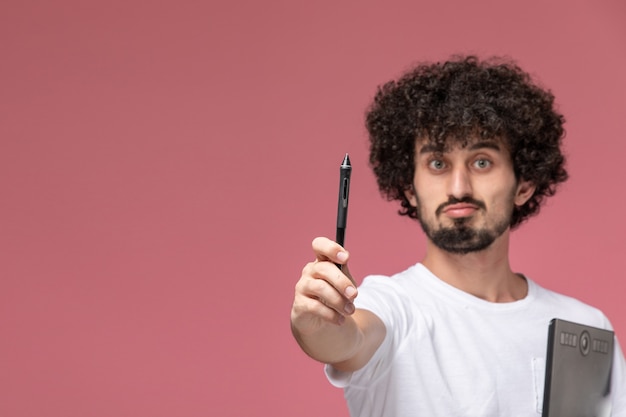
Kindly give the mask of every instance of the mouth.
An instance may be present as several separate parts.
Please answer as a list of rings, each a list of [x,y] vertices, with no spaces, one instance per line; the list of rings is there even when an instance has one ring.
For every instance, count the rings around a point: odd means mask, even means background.
[[[447,217],[455,219],[468,217],[474,214],[480,208],[476,205],[467,203],[458,203],[456,204],[452,204],[448,205],[443,208],[442,213],[446,215]]]

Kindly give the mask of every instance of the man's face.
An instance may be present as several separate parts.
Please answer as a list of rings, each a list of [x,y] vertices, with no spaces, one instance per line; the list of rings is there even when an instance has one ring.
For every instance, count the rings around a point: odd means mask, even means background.
[[[441,151],[425,141],[417,141],[415,159],[414,192],[408,191],[407,196],[412,205],[416,206],[418,219],[428,238],[438,247],[451,253],[462,254],[484,250],[488,247],[509,228],[514,205],[524,204],[532,195],[534,187],[526,182],[519,183],[515,177],[509,151],[501,140],[482,140],[478,139],[469,142],[465,147],[455,147]]]

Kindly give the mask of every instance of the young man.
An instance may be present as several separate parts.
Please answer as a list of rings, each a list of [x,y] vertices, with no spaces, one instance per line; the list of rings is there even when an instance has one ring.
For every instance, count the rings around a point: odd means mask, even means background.
[[[540,416],[542,408],[548,325],[552,317],[608,329],[612,327],[602,312],[573,299],[542,288],[531,279],[511,270],[508,257],[510,231],[538,212],[543,199],[554,194],[557,185],[567,179],[561,147],[563,117],[553,109],[553,96],[535,85],[515,64],[494,60],[481,61],[474,57],[457,57],[443,64],[424,64],[380,88],[366,118],[371,141],[370,162],[383,195],[401,202],[401,214],[418,220],[427,237],[427,251],[421,262],[392,277],[369,276],[357,290],[347,268],[349,252],[326,237],[313,240],[314,261],[306,265],[298,282],[291,314],[292,332],[305,353],[326,364],[327,376],[334,385],[343,387],[352,416]],[[612,375],[612,416],[626,416],[626,372],[623,354],[617,344]],[[344,264],[343,272],[334,264]]]

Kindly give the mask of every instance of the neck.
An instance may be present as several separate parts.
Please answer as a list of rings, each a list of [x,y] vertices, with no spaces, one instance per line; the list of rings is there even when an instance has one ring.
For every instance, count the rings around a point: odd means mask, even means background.
[[[432,242],[428,241],[426,256],[421,263],[443,281],[461,290],[487,301],[500,303],[520,300],[526,296],[528,290],[526,280],[512,271],[510,266],[508,257],[509,237],[511,231],[507,230],[490,245],[487,249],[462,255],[450,253],[435,246]]]

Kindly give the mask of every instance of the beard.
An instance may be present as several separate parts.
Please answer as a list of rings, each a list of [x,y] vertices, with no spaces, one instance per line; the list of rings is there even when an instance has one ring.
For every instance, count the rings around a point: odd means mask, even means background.
[[[477,227],[473,227],[469,224],[471,219],[465,218],[454,219],[452,226],[445,226],[441,225],[437,228],[428,224],[420,210],[420,205],[418,201],[417,210],[417,218],[426,236],[432,241],[434,245],[445,251],[455,254],[461,254],[461,255],[484,250],[488,247],[509,228],[512,214],[512,212],[499,219],[491,226]],[[484,203],[470,198],[465,198],[460,200],[452,198],[450,200],[439,207],[435,213],[439,214],[445,206],[452,204],[465,202],[474,204],[479,207],[484,211],[485,207]]]

